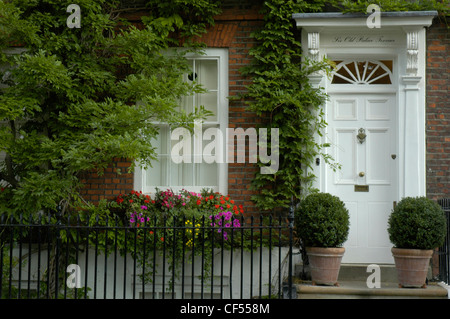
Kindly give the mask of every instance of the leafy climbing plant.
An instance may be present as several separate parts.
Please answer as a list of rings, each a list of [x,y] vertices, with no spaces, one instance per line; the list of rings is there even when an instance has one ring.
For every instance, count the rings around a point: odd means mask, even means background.
[[[313,87],[308,77],[316,72],[330,73],[334,65],[328,60],[314,62],[303,58],[301,44],[297,37],[292,21],[292,12],[319,11],[322,5],[304,1],[291,1],[271,0],[264,2],[262,12],[264,16],[264,27],[253,35],[259,43],[251,52],[253,63],[243,69],[243,73],[252,77],[252,83],[248,88],[247,96],[251,108],[257,115],[266,119],[263,125],[273,128],[279,128],[279,170],[273,174],[265,174],[257,173],[252,183],[252,188],[258,190],[258,194],[253,196],[253,200],[261,210],[270,210],[280,207],[286,207],[290,204],[291,200],[298,201],[306,189],[310,188],[314,177],[309,169],[315,157],[322,156],[326,161],[331,163],[331,159],[322,149],[328,145],[317,142],[316,136],[322,134],[322,130],[326,125],[323,112],[320,107],[326,100],[327,96],[322,89]]]

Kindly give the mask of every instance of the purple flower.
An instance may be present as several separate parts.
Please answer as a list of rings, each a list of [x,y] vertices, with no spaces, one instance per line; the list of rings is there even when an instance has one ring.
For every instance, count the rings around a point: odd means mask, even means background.
[[[148,209],[148,207],[144,205],[143,206],[142,204],[141,209],[146,210]]]

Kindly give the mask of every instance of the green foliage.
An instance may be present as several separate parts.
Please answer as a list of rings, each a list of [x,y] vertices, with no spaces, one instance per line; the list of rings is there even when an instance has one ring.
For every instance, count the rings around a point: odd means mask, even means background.
[[[425,197],[406,197],[401,200],[392,211],[388,221],[388,231],[391,242],[398,248],[423,249],[433,249],[442,245],[445,239],[446,233],[446,220],[445,215],[441,207],[434,201]]]
[[[314,193],[307,196],[301,203],[295,213],[295,223],[298,235],[305,247],[336,247],[340,246],[347,240],[349,229],[349,214],[343,202],[337,197],[327,193]]]
[[[382,12],[399,11],[422,11],[435,10],[439,12],[439,14],[444,16],[449,14],[450,7],[448,0],[438,0],[416,1],[394,0],[332,0],[327,2],[334,6],[343,12],[358,12],[367,13],[367,7],[371,4],[375,4],[379,5]]]
[[[274,174],[262,174],[258,172],[252,183],[252,188],[258,190],[258,194],[252,197],[258,207],[263,210],[270,210],[280,207],[287,207],[293,198],[296,202],[300,199],[302,192],[309,189],[314,178],[312,174],[307,171],[316,157],[323,156],[326,162],[330,162],[330,158],[321,150],[327,145],[322,145],[315,140],[315,135],[320,135],[325,126],[324,115],[320,107],[328,98],[321,88],[312,88],[308,77],[315,72],[322,71],[329,72],[332,68],[332,64],[328,61],[313,62],[308,60],[302,60],[302,49],[291,20],[292,13],[297,12],[320,10],[321,5],[314,2],[300,1],[286,1],[272,0],[264,2],[263,12],[265,21],[264,27],[254,35],[259,44],[249,52],[253,57],[253,64],[243,69],[243,73],[252,77],[252,83],[248,88],[248,92],[245,96],[250,100],[250,107],[259,116],[268,120],[262,125],[272,128],[279,128],[279,170]]]
[[[199,105],[193,113],[187,114],[179,109],[179,98],[205,90],[196,84],[185,84],[181,78],[188,68],[184,54],[188,51],[170,53],[169,46],[180,44],[174,40],[173,34],[182,35],[186,44],[188,37],[201,34],[219,11],[217,4],[208,0],[162,1],[150,1],[151,16],[143,18],[143,26],[138,28],[120,18],[119,1],[81,0],[77,2],[81,9],[81,28],[70,28],[65,24],[69,15],[65,10],[72,1],[31,0],[0,1],[0,141],[0,151],[7,155],[0,163],[0,182],[9,189],[0,196],[0,207],[11,214],[32,213],[41,210],[54,210],[58,204],[77,201],[81,187],[80,176],[89,171],[96,171],[99,175],[116,158],[127,158],[139,161],[146,168],[157,156],[151,142],[159,132],[155,122],[162,121],[178,126],[192,127],[194,119],[203,119],[210,114]],[[21,45],[16,49],[9,47],[12,43]]]

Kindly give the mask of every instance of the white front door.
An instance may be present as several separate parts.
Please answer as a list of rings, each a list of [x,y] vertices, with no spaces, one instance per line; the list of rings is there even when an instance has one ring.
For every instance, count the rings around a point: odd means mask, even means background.
[[[348,239],[344,245],[346,252],[343,259],[343,263],[394,263],[390,250],[392,246],[389,240],[387,229],[387,222],[398,193],[397,180],[398,160],[398,151],[396,131],[396,94],[368,93],[363,94],[349,93],[332,93],[327,105],[328,139],[331,144],[330,153],[342,167],[335,171],[328,168],[326,178],[326,191],[339,197],[345,204],[350,214],[350,230]]]

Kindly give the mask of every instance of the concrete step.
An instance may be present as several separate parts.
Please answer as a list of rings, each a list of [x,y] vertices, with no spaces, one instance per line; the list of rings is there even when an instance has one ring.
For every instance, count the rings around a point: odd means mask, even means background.
[[[373,272],[367,272],[368,264],[341,264],[338,280],[339,286],[328,286],[312,285],[311,281],[298,279],[296,281],[297,293],[298,299],[364,299],[368,298],[383,299],[407,298],[418,299],[432,298],[433,299],[448,299],[448,287],[429,280],[427,288],[398,288],[397,271],[394,264],[380,264],[380,288],[367,288],[367,279]],[[295,274],[297,278],[301,278],[301,273],[304,265],[297,264],[295,268]],[[427,278],[431,279],[431,267]]]
[[[389,282],[385,282],[381,283],[381,288],[368,288],[366,282],[367,281],[340,281],[338,286],[326,286],[312,285],[311,282],[298,282],[296,286],[297,288],[297,298],[300,299],[448,299],[448,293],[447,289],[436,283],[431,283],[425,288],[399,288],[397,283]]]
[[[339,281],[366,281],[368,277],[374,272],[372,271],[367,272],[367,267],[368,269],[369,264],[342,264],[339,273]],[[394,264],[377,264],[380,268],[380,276],[381,282],[397,282],[397,271]]]

